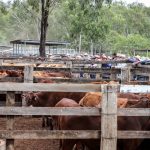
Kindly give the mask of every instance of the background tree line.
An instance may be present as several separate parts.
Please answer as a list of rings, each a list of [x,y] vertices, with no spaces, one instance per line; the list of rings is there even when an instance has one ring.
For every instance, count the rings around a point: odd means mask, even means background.
[[[50,14],[48,19],[47,40],[60,40],[64,41],[66,40],[71,42],[72,48],[76,48],[79,50],[89,51],[92,46],[95,50],[108,51],[115,51],[131,53],[133,49],[150,49],[150,8],[146,7],[139,3],[135,3],[128,5],[121,2],[117,2],[110,5],[109,0],[105,1],[101,0],[59,0],[56,5],[49,10]],[[37,0],[27,0],[19,1],[21,0],[16,0],[12,3],[10,2],[6,3],[0,2],[0,43],[8,44],[10,40],[21,39],[36,39],[40,40],[40,25],[41,7],[37,1]]]

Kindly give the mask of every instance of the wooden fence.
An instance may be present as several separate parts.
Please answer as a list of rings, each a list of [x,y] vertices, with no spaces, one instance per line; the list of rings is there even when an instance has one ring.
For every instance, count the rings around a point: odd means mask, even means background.
[[[133,108],[117,109],[117,92],[121,92],[124,93],[128,92],[141,93],[150,92],[150,86],[142,85],[144,86],[132,85],[106,85],[84,84],[54,84],[32,83],[0,83],[0,91],[7,91],[7,96],[6,101],[7,107],[0,107],[0,116],[7,116],[7,130],[0,130],[0,139],[6,139],[6,150],[14,150],[14,140],[19,139],[79,139],[100,139],[101,143],[101,150],[116,150],[117,144],[117,139],[121,139],[150,138],[150,131],[117,131],[117,116],[150,116],[150,108],[144,109],[146,108]],[[28,107],[14,107],[15,103],[15,91],[23,92],[30,91],[35,91],[68,92],[103,92],[102,103],[102,109],[94,108],[84,108],[86,107],[78,108],[52,108],[32,107],[34,108]],[[101,132],[96,130],[92,131],[83,131],[85,130],[79,131],[74,130],[72,131],[56,131],[34,130],[14,130],[13,128],[14,120],[14,116],[25,116],[30,115],[36,116],[42,115],[49,116],[51,115],[55,116],[60,115],[64,116],[65,115],[70,116],[68,115],[85,116],[101,116]]]
[[[13,67],[11,66],[1,66],[1,69],[24,69],[24,81],[25,83],[0,83],[0,93],[6,93],[6,107],[0,107],[0,116],[7,116],[7,130],[0,130],[0,139],[6,139],[6,150],[14,150],[14,140],[19,139],[78,139],[100,139],[101,143],[101,150],[116,150],[117,139],[147,138],[150,138],[150,131],[117,131],[117,116],[150,116],[150,109],[138,109],[134,108],[130,109],[117,109],[117,92],[121,92],[126,93],[126,92],[141,93],[150,93],[150,86],[126,85],[106,85],[84,84],[51,84],[33,83],[33,71],[49,70],[58,71],[68,71],[77,73],[83,71],[90,73],[102,73],[102,69],[76,68],[44,68],[28,66]],[[40,91],[63,92],[103,92],[102,109],[94,108],[41,108],[15,107],[15,92],[25,92],[27,91]],[[101,131],[59,131],[31,130],[13,130],[14,116],[25,116],[28,115],[39,116],[62,115],[97,116],[101,116]],[[124,81],[128,81],[131,74],[130,72],[133,68],[127,69],[129,68],[121,70],[119,69],[114,70],[125,75]],[[25,104],[24,98],[22,99],[23,107]],[[133,71],[138,71],[142,68],[137,68]],[[107,69],[104,71],[109,72]],[[19,80],[23,81],[23,79]],[[146,69],[149,70],[149,68]]]
[[[7,58],[2,57],[1,59],[0,57],[0,63],[8,63],[6,62],[11,63],[21,63],[36,64],[42,63],[43,64],[66,64],[70,66],[83,66],[89,64],[111,64],[109,63],[116,65],[114,64],[123,63],[132,64],[129,60],[125,59],[127,60],[105,60],[101,61],[93,60],[85,60],[69,59],[52,59],[50,58],[42,59],[35,57],[22,57],[18,58],[14,57],[10,58],[12,57],[5,57]]]
[[[110,68],[112,69],[106,68],[88,68],[72,67],[62,68],[44,67],[33,67],[32,65],[22,66],[5,66],[1,65],[0,68],[0,70],[24,70],[24,75],[25,73],[24,79],[20,77],[4,77],[0,78],[0,82],[24,82],[22,81],[26,80],[26,76],[30,76],[30,78],[29,80],[36,82],[37,82],[43,78],[34,78],[33,75],[33,71],[44,71],[63,72],[68,72],[73,75],[73,76],[72,78],[50,78],[51,79],[54,81],[59,82],[80,82],[78,83],[85,82],[97,82],[105,80],[109,80],[108,81],[112,80],[116,81],[121,79],[122,83],[128,83],[133,80],[133,76],[135,75],[139,75],[148,76],[150,81],[150,68],[148,67],[142,67],[144,66],[133,68],[135,67],[117,68]],[[94,74],[96,75],[96,79],[94,79],[94,80],[90,78],[90,74]],[[108,79],[104,79],[103,76],[103,75],[108,74],[110,74],[109,75]],[[86,75],[86,77],[80,78],[80,73],[82,73]],[[122,77],[120,79],[116,76],[119,75]],[[76,74],[77,74],[77,77],[74,76]],[[149,82],[146,83],[149,84]]]

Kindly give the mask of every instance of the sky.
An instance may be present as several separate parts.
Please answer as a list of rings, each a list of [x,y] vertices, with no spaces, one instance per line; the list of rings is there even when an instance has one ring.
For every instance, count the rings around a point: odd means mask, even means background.
[[[150,7],[150,0],[113,0],[116,1],[122,1],[128,3],[137,2],[142,3],[147,6]],[[1,1],[7,2],[8,1],[12,1],[10,0],[0,0]]]
[[[131,3],[136,2],[142,3],[146,6],[150,7],[150,0],[113,0],[116,1],[122,1],[127,3]]]

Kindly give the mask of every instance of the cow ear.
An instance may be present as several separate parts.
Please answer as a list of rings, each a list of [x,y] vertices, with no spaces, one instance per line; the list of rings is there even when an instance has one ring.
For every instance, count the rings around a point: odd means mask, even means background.
[[[150,100],[148,97],[141,97],[140,100],[144,102],[147,102],[149,106]]]
[[[36,94],[34,98],[34,101],[37,102],[38,102],[39,98],[37,94]]]
[[[150,108],[150,99],[148,99],[148,108]]]

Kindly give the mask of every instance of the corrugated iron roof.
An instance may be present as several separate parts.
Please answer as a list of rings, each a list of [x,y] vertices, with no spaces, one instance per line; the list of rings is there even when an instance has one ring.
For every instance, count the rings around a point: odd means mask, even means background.
[[[133,51],[140,52],[150,52],[150,49],[145,49],[141,50],[141,49],[138,50],[139,49]]]
[[[36,40],[13,40],[15,41],[10,41],[11,44],[20,44],[33,45],[40,45],[40,41]],[[58,46],[61,45],[59,46],[65,45],[63,46],[68,45],[71,43],[67,42],[64,42],[60,41],[61,42],[56,41],[46,41],[46,46]]]

